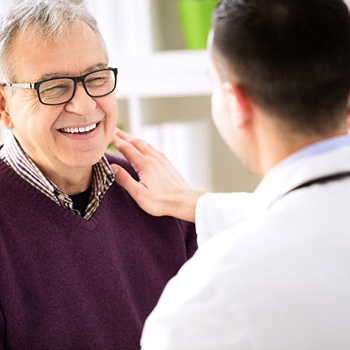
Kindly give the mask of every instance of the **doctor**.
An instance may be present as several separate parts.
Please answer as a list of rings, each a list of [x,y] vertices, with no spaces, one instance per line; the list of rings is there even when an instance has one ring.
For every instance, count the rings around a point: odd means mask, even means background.
[[[154,215],[174,215],[187,220],[196,221],[200,247],[194,256],[167,285],[157,306],[146,322],[141,343],[144,350],[302,349],[350,349],[350,280],[349,276],[350,252],[350,142],[345,123],[350,83],[350,17],[348,9],[342,0],[303,0],[266,0],[221,0],[214,13],[212,33],[209,40],[210,67],[209,72],[213,87],[212,112],[215,123],[225,141],[247,169],[263,178],[254,194],[205,194],[190,188],[162,154],[146,143],[118,131],[113,143],[133,164],[141,179],[137,183],[120,167],[114,166],[116,181],[127,189],[142,208]]]

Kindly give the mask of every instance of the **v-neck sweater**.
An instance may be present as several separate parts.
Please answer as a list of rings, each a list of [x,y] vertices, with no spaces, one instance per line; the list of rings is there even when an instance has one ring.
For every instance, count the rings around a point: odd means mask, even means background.
[[[144,321],[156,304],[166,283],[193,254],[196,248],[196,238],[193,225],[170,217],[157,218],[144,213],[122,187],[114,183],[107,192],[95,214],[87,220],[59,206],[15,173],[11,167],[0,160],[0,349],[105,349],[133,350],[139,349],[139,341]],[[120,164],[137,177],[125,160],[116,156],[108,156],[109,162]]]

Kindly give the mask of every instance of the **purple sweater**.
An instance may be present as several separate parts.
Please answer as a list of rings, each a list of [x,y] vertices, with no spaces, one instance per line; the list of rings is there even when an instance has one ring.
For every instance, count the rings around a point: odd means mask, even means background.
[[[155,305],[167,281],[176,274],[181,266],[196,250],[196,239],[193,225],[168,217],[154,218],[140,209],[123,188],[115,183],[107,192],[95,215],[88,221],[69,211],[60,207],[16,174],[13,170],[0,159],[0,349],[75,349],[114,350],[139,349],[139,341],[144,321]],[[108,157],[110,161],[120,164],[132,171],[124,159]]]

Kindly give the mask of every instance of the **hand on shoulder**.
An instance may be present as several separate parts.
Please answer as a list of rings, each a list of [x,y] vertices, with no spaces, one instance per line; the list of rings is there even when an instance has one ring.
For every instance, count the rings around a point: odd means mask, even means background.
[[[133,166],[139,177],[139,181],[135,181],[126,170],[115,164],[111,165],[112,169],[115,173],[115,181],[120,185],[125,188],[142,209],[154,216],[173,216],[191,222],[195,222],[195,209],[198,198],[206,192],[192,189],[163,153],[158,150],[143,140],[134,137],[123,131],[116,129],[111,142]]]

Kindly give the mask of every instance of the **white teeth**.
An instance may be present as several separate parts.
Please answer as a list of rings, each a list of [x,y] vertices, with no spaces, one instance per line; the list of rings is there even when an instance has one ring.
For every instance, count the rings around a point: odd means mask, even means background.
[[[61,131],[67,133],[76,134],[81,133],[85,133],[91,131],[97,127],[97,125],[96,123],[85,127],[73,128],[62,128]]]

